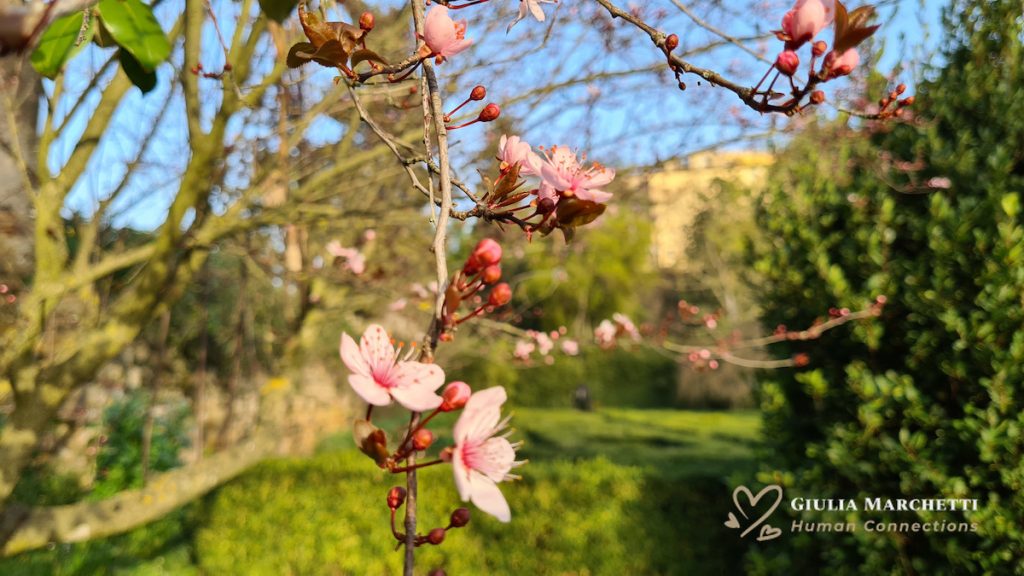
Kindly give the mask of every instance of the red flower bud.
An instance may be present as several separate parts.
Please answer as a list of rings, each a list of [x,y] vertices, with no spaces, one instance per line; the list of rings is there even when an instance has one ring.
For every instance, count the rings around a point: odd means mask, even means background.
[[[500,245],[494,239],[486,238],[478,242],[470,257],[471,260],[475,260],[481,267],[484,267],[499,263],[502,256],[502,250]]]
[[[483,267],[474,253],[470,255],[465,264],[463,268],[463,275],[470,276],[474,275],[480,271],[482,267]]]
[[[541,198],[537,205],[537,210],[539,214],[548,214],[554,210],[556,206],[555,201],[551,198]]]
[[[801,367],[808,365],[810,360],[809,356],[805,353],[799,353],[793,356],[793,361],[796,366]]]
[[[909,96],[899,102],[900,106],[908,106],[913,105],[915,101],[915,97],[913,96]]]
[[[445,530],[442,528],[434,528],[428,533],[427,540],[430,544],[434,545],[438,545],[442,543],[444,539],[445,535]]]
[[[501,277],[501,270],[500,265],[496,264],[484,268],[482,278],[483,282],[488,285],[496,283]]]
[[[795,51],[789,50],[785,50],[778,55],[775,65],[778,70],[783,74],[787,76],[792,76],[796,71],[799,66],[799,58]]]
[[[359,19],[359,26],[361,30],[367,32],[371,31],[374,27],[375,23],[375,19],[374,15],[370,12],[364,12]]]
[[[674,50],[678,47],[679,43],[679,37],[675,34],[671,34],[666,38],[665,45],[666,49],[670,52]]]
[[[826,42],[818,40],[812,44],[812,53],[814,57],[819,57],[826,52],[827,46]]]
[[[470,511],[465,508],[458,508],[451,513],[450,522],[453,527],[460,528],[468,524],[470,520]]]
[[[477,85],[471,91],[469,99],[473,101],[478,101],[483,100],[486,96],[486,88],[481,85]]]
[[[810,100],[813,104],[820,104],[824,102],[826,98],[824,91],[817,90],[811,93]]]
[[[406,496],[406,491],[404,488],[396,486],[389,491],[387,497],[387,504],[390,509],[394,510],[400,507],[405,502]]]
[[[500,115],[500,107],[493,103],[486,105],[479,115],[478,120],[482,122],[489,122],[497,119]]]
[[[495,286],[490,292],[488,300],[488,305],[496,307],[504,305],[511,301],[512,293],[511,287],[506,283],[502,283]]]
[[[443,401],[439,409],[443,412],[448,412],[462,408],[466,403],[470,397],[472,392],[468,384],[461,381],[454,381],[447,385],[442,394]]]
[[[413,447],[418,451],[422,451],[428,448],[433,444],[435,437],[431,431],[424,428],[422,428],[413,435],[412,442]]]
[[[897,95],[900,95],[904,93],[907,87],[905,84],[902,83],[897,86],[895,91]]]

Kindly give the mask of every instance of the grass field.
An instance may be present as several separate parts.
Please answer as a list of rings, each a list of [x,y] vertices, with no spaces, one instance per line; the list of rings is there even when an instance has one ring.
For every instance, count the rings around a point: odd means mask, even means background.
[[[587,413],[564,410],[516,409],[514,439],[526,440],[521,454],[531,462],[520,471],[525,479],[504,488],[513,510],[513,522],[505,526],[477,512],[468,528],[451,535],[449,544],[422,552],[423,567],[444,566],[450,574],[712,574],[741,572],[742,545],[719,527],[731,493],[726,477],[751,478],[759,433],[757,413],[611,409]],[[268,462],[233,481],[174,519],[103,541],[74,546],[63,546],[0,562],[0,574],[352,574],[391,574],[401,562],[389,539],[383,495],[398,478],[390,478],[355,451],[346,435],[328,439],[314,458]],[[421,512],[428,525],[440,523],[458,503],[447,466],[423,471],[426,502]],[[385,416],[379,423],[401,426]],[[443,421],[437,429],[451,429]]]

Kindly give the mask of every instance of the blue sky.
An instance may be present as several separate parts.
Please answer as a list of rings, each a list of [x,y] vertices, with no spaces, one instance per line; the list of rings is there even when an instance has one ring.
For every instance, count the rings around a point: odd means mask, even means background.
[[[786,125],[788,118],[758,116],[718,89],[698,85],[689,77],[687,92],[678,91],[670,74],[659,78],[651,74],[602,82],[583,83],[550,96],[504,107],[504,112],[533,144],[566,144],[590,151],[590,157],[618,165],[642,165],[680,156],[709,144]],[[498,11],[487,33],[475,25],[473,8],[455,15],[471,19],[469,37],[476,35],[477,44],[465,57],[470,71],[459,76],[446,99],[454,104],[477,82],[489,83],[490,99],[502,104],[531,88],[593,73],[607,73],[657,66],[660,56],[639,32],[618,22],[618,40],[608,49],[592,24],[579,21],[590,17],[584,0],[564,0],[557,6],[546,6],[549,17],[545,25],[527,19],[506,35],[503,30],[518,6],[510,0],[494,0],[481,6]],[[146,96],[134,88],[127,94],[86,173],[67,200],[67,212],[92,213],[98,201],[118,186],[141,141],[149,137],[149,149],[112,211],[114,224],[152,230],[161,224],[187,160],[187,137],[183,107],[170,79],[181,64],[180,53],[158,70],[159,86]],[[880,8],[880,70],[887,71],[906,61],[920,61],[937,48],[942,2],[906,0],[887,3]],[[787,2],[728,2],[725,8],[698,10],[698,15],[736,36],[754,36],[775,28]],[[683,39],[681,50],[707,42],[715,36],[696,27],[668,0],[638,4],[662,30],[678,31]],[[767,67],[739,49],[726,47],[692,58],[696,64],[728,72],[730,76],[753,84]],[[65,91],[80,93],[110,53],[91,46],[69,64]],[[94,91],[55,146],[48,167],[55,172],[65,162],[99,97]],[[270,119],[264,111],[234,118],[227,137],[266,138]],[[458,131],[455,141],[456,160],[471,157],[492,135],[484,125]],[[324,116],[306,138],[313,145],[329,145],[342,137],[340,124]],[[224,60],[212,26],[206,26],[203,63],[207,70],[219,70]],[[230,39],[239,3],[213,0],[224,35]],[[167,29],[180,12],[183,0],[165,0],[156,11]],[[204,80],[205,122],[219,100],[219,83]],[[329,88],[334,72],[323,70],[311,73],[310,87]],[[779,43],[769,40],[749,44],[772,59]],[[830,91],[830,99],[843,98],[842,80]],[[499,74],[489,66],[498,60],[511,62]],[[915,71],[906,71],[897,77],[911,85]],[[439,69],[443,75],[456,63],[448,62]],[[272,63],[263,60],[257,69],[267,70]],[[389,0],[374,5],[397,5],[398,0]],[[516,54],[538,49],[518,60]],[[662,18],[656,13],[659,6],[667,12]]]

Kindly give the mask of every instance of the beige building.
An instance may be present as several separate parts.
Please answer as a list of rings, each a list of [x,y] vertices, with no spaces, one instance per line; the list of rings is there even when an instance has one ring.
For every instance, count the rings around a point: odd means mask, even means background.
[[[698,217],[719,192],[716,182],[724,180],[755,189],[762,182],[773,159],[772,155],[764,152],[706,152],[690,156],[682,165],[670,166],[648,177],[646,183],[648,195],[652,205],[653,231],[653,247],[658,268],[689,272],[686,256],[692,237],[693,227]],[[750,205],[735,207],[740,210],[749,209]]]

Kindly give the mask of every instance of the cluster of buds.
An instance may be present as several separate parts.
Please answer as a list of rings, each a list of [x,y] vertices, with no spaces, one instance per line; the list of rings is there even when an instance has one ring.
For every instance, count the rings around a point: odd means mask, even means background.
[[[637,341],[641,340],[641,335],[639,330],[635,324],[626,316],[620,313],[614,313],[612,319],[604,319],[594,330],[594,335],[596,343],[602,348],[608,349],[614,347],[617,341],[621,338],[626,338],[633,341]]]
[[[475,118],[456,126],[446,126],[447,130],[453,130],[465,127],[479,122],[486,123],[496,120],[500,115],[501,111],[499,105],[492,103],[488,103],[483,107]],[[470,92],[468,97],[461,103],[449,112],[444,115],[443,119],[446,125],[450,123],[454,114],[463,107],[470,102],[482,101],[486,96],[487,92],[485,87],[481,85],[476,85]]]
[[[205,71],[203,63],[199,62],[189,70],[193,75],[209,79],[222,79],[224,75],[232,71],[233,68],[230,62],[226,62],[220,72]]]
[[[698,371],[712,370],[716,370],[720,367],[720,363],[713,355],[709,348],[703,348],[699,350],[691,351],[686,357],[692,368]]]
[[[454,337],[453,332],[458,325],[485,312],[489,313],[511,301],[512,290],[509,284],[500,281],[502,274],[501,266],[502,250],[497,241],[486,237],[476,245],[463,266],[453,277],[446,291],[442,315],[441,337],[442,341],[449,341]],[[459,316],[458,311],[463,302],[469,302],[477,307],[464,316]],[[490,290],[485,299],[481,293],[486,290]]]
[[[566,326],[562,326],[557,330],[546,332],[531,330],[527,330],[524,338],[517,340],[513,354],[515,358],[527,364],[531,364],[532,356],[536,352],[542,359],[545,364],[550,365],[554,363],[555,359],[551,353],[557,348],[567,356],[577,356],[580,350],[578,341],[570,338],[563,338],[567,332]]]
[[[680,319],[685,323],[693,325],[704,325],[707,329],[712,330],[716,329],[721,315],[720,311],[701,315],[699,307],[682,299],[677,303],[677,308]]]
[[[17,296],[13,292],[10,286],[4,283],[0,283],[0,296],[2,299],[0,302],[8,304],[14,304],[17,300]]]
[[[612,194],[602,189],[615,178],[615,171],[597,162],[586,165],[586,154],[581,155],[568,146],[539,147],[537,152],[520,137],[503,135],[499,143],[499,177],[493,182],[485,178],[486,189],[479,203],[485,209],[483,217],[488,220],[513,223],[526,232],[529,238],[535,231],[546,235],[557,229],[562,231],[567,240],[571,239],[576,228],[594,221],[604,212]],[[533,187],[525,187],[526,181],[521,177],[536,177],[540,181]]]
[[[878,110],[871,118],[878,119],[898,118],[904,115],[904,109],[914,104],[915,100],[914,96],[901,97],[906,90],[906,85],[901,83],[894,88],[886,97],[881,98],[878,102]]]
[[[417,547],[424,545],[439,545],[444,541],[447,530],[461,528],[468,525],[471,516],[468,509],[460,507],[450,513],[448,526],[444,527],[437,527],[430,530],[424,535],[417,534],[413,544]],[[400,545],[405,543],[406,535],[397,530],[395,520],[397,510],[405,503],[407,495],[406,489],[396,485],[387,492],[386,502],[390,512],[391,529],[393,537],[398,541]]]
[[[761,106],[768,106],[769,101],[782,97],[783,93],[772,91],[780,75],[788,79],[791,99],[778,106],[784,109],[798,111],[802,109],[801,100],[809,95],[807,105],[818,105],[825,101],[825,92],[813,89],[817,84],[850,74],[860,63],[861,57],[856,47],[875,33],[879,26],[867,24],[876,12],[872,6],[863,6],[849,12],[840,0],[797,0],[793,6],[783,17],[780,30],[775,31],[776,37],[785,44],[772,65],[752,91],[753,97],[761,97]],[[807,81],[801,88],[794,79],[800,67],[801,58],[798,52],[806,44],[810,44],[810,61]],[[831,50],[826,42],[814,38],[829,26],[833,26],[834,36]],[[777,73],[763,92],[761,87],[774,69]]]

